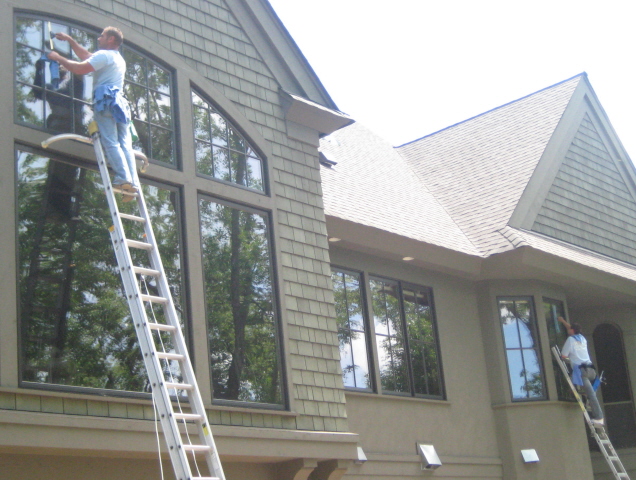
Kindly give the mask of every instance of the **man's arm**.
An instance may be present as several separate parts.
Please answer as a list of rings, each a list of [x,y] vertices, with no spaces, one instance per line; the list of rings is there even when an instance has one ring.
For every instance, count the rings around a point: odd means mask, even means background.
[[[571,328],[571,325],[562,317],[558,317],[557,320],[564,325],[567,329]]]
[[[66,58],[56,52],[50,52],[47,56],[49,59],[57,62],[64,66],[66,69],[75,74],[84,75],[95,71],[94,67],[87,61],[77,62]]]
[[[55,33],[55,37],[59,40],[70,42],[69,43],[72,49],[81,61],[85,61],[87,59],[91,56],[90,52],[80,45],[69,35],[63,32]]]

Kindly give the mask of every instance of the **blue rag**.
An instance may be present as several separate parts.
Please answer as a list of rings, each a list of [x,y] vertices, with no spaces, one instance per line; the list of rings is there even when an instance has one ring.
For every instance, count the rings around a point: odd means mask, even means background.
[[[49,63],[49,71],[51,79],[51,84],[56,91],[59,87],[60,78],[59,69],[59,65],[57,62],[50,60],[44,53],[40,59]]]

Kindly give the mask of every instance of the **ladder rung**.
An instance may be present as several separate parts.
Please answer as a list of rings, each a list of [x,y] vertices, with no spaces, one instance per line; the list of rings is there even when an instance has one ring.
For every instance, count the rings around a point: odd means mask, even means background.
[[[176,420],[182,420],[199,421],[203,420],[203,416],[198,414],[176,413],[172,414]]]
[[[185,360],[185,356],[180,354],[171,353],[163,352],[156,352],[156,356],[161,359],[172,360],[182,361]]]
[[[112,187],[113,192],[122,194],[137,198],[140,195],[137,193],[132,191],[124,190],[122,188],[115,186]]]
[[[211,447],[207,445],[197,445],[185,444],[182,446],[184,450],[188,451],[197,452],[205,452],[212,451],[212,447]]]
[[[133,266],[133,271],[138,274],[148,275],[152,276],[159,277],[161,273],[157,270],[155,270],[143,267]]]
[[[136,248],[149,251],[153,249],[154,248],[152,244],[146,242],[142,242],[134,240],[126,239],[126,244],[130,247]]]
[[[141,297],[142,301],[150,302],[155,303],[167,304],[168,303],[168,299],[164,297],[154,296],[153,295],[141,294]]]
[[[191,477],[192,480],[220,480],[220,478],[218,477]]]
[[[193,385],[191,384],[180,383],[168,382],[164,382],[164,386],[168,389],[192,390],[194,389]]]
[[[148,322],[148,326],[152,329],[157,330],[172,332],[176,331],[177,328],[175,326],[164,324],[156,323],[152,322]]]
[[[142,217],[137,216],[123,213],[120,212],[119,215],[121,218],[142,223],[146,223],[146,219]]]

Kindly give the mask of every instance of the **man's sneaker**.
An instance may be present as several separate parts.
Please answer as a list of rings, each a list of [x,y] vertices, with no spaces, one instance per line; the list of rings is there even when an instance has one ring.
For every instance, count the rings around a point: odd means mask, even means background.
[[[600,418],[602,419],[591,419],[591,422],[596,426],[604,427],[604,418]]]

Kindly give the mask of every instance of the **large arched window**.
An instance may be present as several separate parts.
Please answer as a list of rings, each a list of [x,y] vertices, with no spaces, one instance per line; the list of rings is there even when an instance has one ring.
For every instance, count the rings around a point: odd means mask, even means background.
[[[97,48],[96,42],[97,32],[37,16],[20,13],[15,19],[16,83],[16,95],[15,122],[56,133],[72,132],[86,135],[86,127],[92,119],[91,109],[93,86],[91,74],[82,76],[70,74],[57,64],[46,59],[46,53],[54,49],[66,57],[77,60],[68,43],[51,38],[52,33],[62,32],[70,35],[82,46],[92,52]],[[176,166],[175,129],[171,73],[166,69],[128,45],[121,46],[121,52],[127,62],[125,94],[130,103],[134,122],[138,136],[135,147],[157,162]]]

